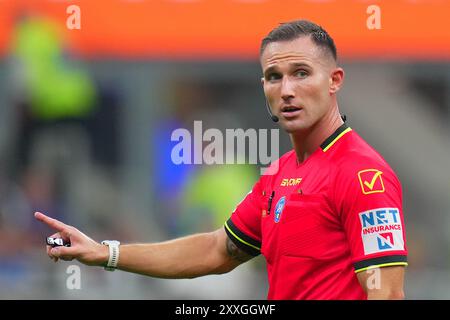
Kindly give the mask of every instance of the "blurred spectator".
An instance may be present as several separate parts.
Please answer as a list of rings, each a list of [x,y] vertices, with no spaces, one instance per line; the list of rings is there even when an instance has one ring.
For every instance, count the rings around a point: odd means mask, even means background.
[[[154,193],[154,201],[157,207],[155,212],[161,212],[161,214],[156,214],[159,224],[166,230],[168,236],[172,237],[179,234],[178,220],[181,210],[181,196],[189,177],[198,168],[193,164],[175,164],[172,160],[171,156],[173,147],[179,142],[171,140],[172,133],[179,128],[185,128],[192,133],[192,124],[200,109],[208,99],[206,92],[202,90],[193,82],[174,81],[169,87],[166,97],[168,105],[170,106],[163,117],[151,131],[151,144],[152,176],[149,182]]]
[[[63,201],[66,195],[84,177],[92,180],[97,178],[109,180],[119,160],[118,151],[118,118],[120,95],[116,87],[106,87],[95,82],[86,70],[68,59],[66,55],[63,30],[58,28],[52,20],[42,17],[22,16],[17,22],[12,44],[13,71],[16,79],[15,102],[19,120],[17,129],[16,154],[14,165],[15,176],[25,183],[24,187],[29,189],[28,182],[37,180],[42,185],[51,180],[55,181],[58,192],[51,195],[56,203]],[[95,170],[104,172],[104,176],[91,174],[94,165],[100,165]],[[45,171],[50,179],[38,180],[43,176],[36,169]],[[26,176],[22,178],[22,172],[26,172]]]

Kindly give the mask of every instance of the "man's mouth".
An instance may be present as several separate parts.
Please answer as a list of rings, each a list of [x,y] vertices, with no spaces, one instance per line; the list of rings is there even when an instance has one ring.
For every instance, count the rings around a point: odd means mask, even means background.
[[[302,108],[294,106],[286,106],[281,109],[281,110],[283,113],[288,112],[286,113],[293,112],[294,112],[298,110],[301,110]]]
[[[300,113],[303,108],[294,106],[285,106],[281,108],[281,114],[286,118],[291,118],[296,116]]]

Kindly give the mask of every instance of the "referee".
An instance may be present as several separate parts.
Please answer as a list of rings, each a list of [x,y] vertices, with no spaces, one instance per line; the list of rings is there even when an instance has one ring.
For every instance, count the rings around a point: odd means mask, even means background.
[[[192,278],[210,274],[226,273],[261,253],[266,258],[269,283],[268,299],[404,299],[404,274],[407,261],[401,185],[394,172],[382,157],[346,124],[339,111],[336,95],[343,84],[344,72],[337,64],[336,47],[331,37],[323,28],[305,19],[282,24],[270,32],[261,44],[260,57],[263,73],[262,84],[271,116],[290,136],[293,149],[277,160],[259,180],[225,223],[224,227],[209,233],[197,234],[162,243],[122,245],[117,241],[96,242],[75,228],[39,213],[34,216],[58,232],[51,236],[71,243],[71,247],[47,246],[47,254],[56,261],[76,259],[87,265],[104,266],[108,271],[117,269],[162,278]]]

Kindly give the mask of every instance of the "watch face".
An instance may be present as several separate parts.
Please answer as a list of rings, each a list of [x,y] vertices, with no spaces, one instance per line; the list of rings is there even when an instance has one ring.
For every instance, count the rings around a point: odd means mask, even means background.
[[[105,240],[101,242],[103,243],[101,244],[108,245],[120,245],[120,242],[115,240]]]

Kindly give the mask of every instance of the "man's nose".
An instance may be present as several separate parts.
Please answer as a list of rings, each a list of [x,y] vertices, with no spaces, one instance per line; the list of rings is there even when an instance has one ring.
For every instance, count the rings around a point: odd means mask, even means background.
[[[295,95],[294,86],[293,81],[292,81],[286,76],[284,76],[281,83],[281,96],[283,100],[288,100],[294,97]]]

